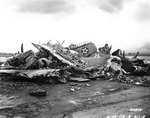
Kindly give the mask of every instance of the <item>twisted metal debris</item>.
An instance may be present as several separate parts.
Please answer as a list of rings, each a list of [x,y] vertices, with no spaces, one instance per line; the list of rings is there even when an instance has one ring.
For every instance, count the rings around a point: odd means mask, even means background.
[[[149,84],[150,80],[148,75],[150,74],[150,64],[148,63],[143,59],[141,59],[137,58],[139,52],[132,58],[127,58],[125,55],[125,51],[122,52],[120,49],[117,50],[111,54],[110,53],[112,46],[107,45],[106,43],[104,47],[101,47],[97,50],[96,46],[92,43],[90,42],[79,45],[72,44],[68,47],[64,47],[58,42],[55,44],[51,44],[53,43],[49,42],[45,44],[38,44],[32,43],[34,47],[38,48],[38,52],[34,52],[31,50],[24,52],[23,45],[22,43],[21,48],[21,54],[14,55],[13,57],[7,59],[5,63],[4,62],[4,66],[0,71],[0,75],[9,75],[13,76],[26,78],[31,79],[37,79],[41,78],[48,79],[52,79],[52,78],[60,82],[65,83],[71,80],[71,77],[79,77],[89,79],[96,79],[103,80],[116,81],[126,83],[130,83],[138,85],[142,85],[149,86]],[[85,48],[86,50],[86,55],[85,52]]]

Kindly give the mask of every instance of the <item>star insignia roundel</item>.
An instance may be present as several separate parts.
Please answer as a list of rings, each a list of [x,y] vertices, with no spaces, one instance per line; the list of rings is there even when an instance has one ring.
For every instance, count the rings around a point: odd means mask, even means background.
[[[88,54],[89,50],[87,47],[83,47],[81,50],[82,53],[84,54]]]

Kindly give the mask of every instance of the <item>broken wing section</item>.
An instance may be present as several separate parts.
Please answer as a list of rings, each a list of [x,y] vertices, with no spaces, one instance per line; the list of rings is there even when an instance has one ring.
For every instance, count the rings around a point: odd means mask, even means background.
[[[79,59],[81,58],[78,58],[74,57],[71,53],[64,51],[64,48],[58,43],[54,45],[49,42],[46,44],[41,45],[39,44],[40,45],[33,44],[37,46],[35,47],[39,47],[37,48],[41,50],[43,49],[44,50],[48,50],[51,54],[62,62],[67,64],[73,67],[78,68],[83,68],[85,67],[85,63],[81,60]]]

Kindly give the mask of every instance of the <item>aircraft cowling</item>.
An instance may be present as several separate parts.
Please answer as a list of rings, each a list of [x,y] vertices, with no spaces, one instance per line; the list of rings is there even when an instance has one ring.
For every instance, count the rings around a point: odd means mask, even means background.
[[[39,62],[41,66],[42,67],[48,67],[50,62],[49,61],[47,58],[41,58],[40,60],[39,58]]]

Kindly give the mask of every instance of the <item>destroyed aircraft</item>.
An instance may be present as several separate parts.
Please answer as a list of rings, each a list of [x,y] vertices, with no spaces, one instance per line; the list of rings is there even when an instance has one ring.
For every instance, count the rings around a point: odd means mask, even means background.
[[[41,78],[50,79],[55,79],[59,81],[64,83],[70,80],[70,76],[75,76],[93,79],[94,78],[100,77],[109,79],[116,75],[120,78],[120,76],[126,75],[131,74],[129,75],[135,74],[140,75],[141,73],[145,75],[149,75],[150,71],[150,67],[149,64],[144,63],[145,67],[142,66],[144,65],[140,65],[136,66],[142,61],[137,59],[137,55],[132,59],[125,57],[125,53],[123,54],[119,54],[121,53],[117,50],[111,54],[110,53],[112,46],[108,46],[106,43],[104,47],[101,47],[97,50],[96,46],[93,43],[89,42],[83,43],[79,45],[72,44],[68,47],[62,47],[61,43],[57,42],[56,44],[51,44],[53,43],[49,42],[45,44],[38,44],[32,43],[33,46],[38,49],[38,52],[34,52],[31,50],[24,52],[23,47],[23,43],[21,46],[21,54],[14,55],[13,57],[7,59],[6,63],[5,61],[4,67],[0,69],[0,75],[8,75],[30,79],[37,79]],[[135,71],[135,67],[137,67],[141,69]]]
[[[103,57],[95,58],[97,63],[93,63],[93,57],[91,58],[86,58],[80,55],[73,53],[71,53],[71,50],[67,48],[62,47],[60,43],[58,42],[55,44],[51,44],[53,43],[49,42],[46,44],[37,44],[33,43],[31,44],[39,50],[39,51],[35,53],[31,50],[24,52],[23,47],[23,45],[21,45],[21,54],[14,55],[13,57],[7,59],[7,60],[4,65],[4,67],[0,70],[0,74],[3,75],[11,75],[19,77],[30,78],[34,78],[43,77],[48,78],[53,77],[62,78],[62,75],[67,76],[67,74],[65,75],[64,73],[68,72],[65,70],[73,70],[73,73],[76,72],[83,74],[85,70],[92,67],[104,65],[107,61],[106,60],[111,57],[109,56],[111,55]],[[91,51],[92,52],[94,50],[89,49],[89,51]],[[93,48],[92,45],[91,48]]]
[[[126,74],[137,75],[143,76],[145,75],[149,75],[150,73],[150,63],[149,63],[144,59],[140,59],[136,57],[139,55],[139,52],[135,53],[137,54],[131,58],[126,57],[125,51],[122,52],[120,49],[117,50],[112,53],[113,56],[116,56],[120,58],[121,59],[121,63],[123,65],[121,66],[125,73],[126,71]]]

